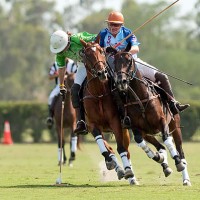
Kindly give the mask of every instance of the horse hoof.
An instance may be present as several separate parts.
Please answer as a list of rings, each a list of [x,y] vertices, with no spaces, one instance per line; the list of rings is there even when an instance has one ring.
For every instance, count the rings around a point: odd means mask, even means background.
[[[133,178],[129,178],[129,181],[130,185],[139,185],[139,183],[134,176]]]
[[[125,174],[124,170],[120,167],[119,168],[118,166],[117,171],[118,180],[122,180],[120,179],[124,178]]]
[[[163,170],[163,171],[165,175],[165,177],[167,177],[174,171],[169,167],[167,167],[167,168]]]
[[[180,162],[180,163],[176,165],[177,171],[180,172],[184,170],[185,168],[185,164],[184,166],[183,162]]]
[[[126,169],[125,172],[124,178],[126,179],[134,177],[133,171],[130,169]]]
[[[192,186],[191,182],[189,181],[191,180],[185,179],[183,182],[183,186]]]
[[[71,162],[69,162],[69,167],[73,167],[73,163]]]
[[[110,161],[105,161],[107,169],[110,170],[114,169],[116,166],[117,165],[115,161],[113,159],[112,161],[108,162]]]
[[[66,165],[66,161],[63,161],[62,165],[63,164],[64,167]]]

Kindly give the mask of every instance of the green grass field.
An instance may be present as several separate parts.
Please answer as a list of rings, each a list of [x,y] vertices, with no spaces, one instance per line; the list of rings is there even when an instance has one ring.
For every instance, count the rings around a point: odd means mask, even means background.
[[[22,144],[4,145],[0,144],[0,200],[24,199],[26,200],[47,199],[66,199],[74,200],[78,199],[95,200],[104,199],[108,200],[125,199],[139,200],[160,199],[171,200],[175,199],[186,200],[196,200],[200,198],[200,143],[184,143],[185,154],[188,162],[188,168],[192,184],[192,187],[188,187],[182,186],[182,182],[181,173],[176,172],[175,166],[173,160],[169,157],[169,163],[174,172],[167,178],[165,178],[160,165],[151,160],[132,142],[131,146],[132,160],[135,174],[140,184],[139,186],[130,186],[127,180],[117,180],[115,173],[100,168],[100,163],[102,163],[103,159],[96,144],[82,144],[82,150],[77,152],[77,158],[72,169],[68,166],[62,166],[62,181],[65,186],[54,186],[55,182],[59,175],[59,166],[57,166],[57,144]],[[67,144],[66,151],[69,148]],[[115,144],[111,145],[115,148]]]

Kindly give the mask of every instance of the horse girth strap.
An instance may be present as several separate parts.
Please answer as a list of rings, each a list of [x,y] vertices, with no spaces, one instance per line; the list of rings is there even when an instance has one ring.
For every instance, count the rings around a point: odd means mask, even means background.
[[[126,107],[132,105],[140,104],[140,102],[143,103],[145,103],[151,100],[159,97],[161,95],[155,95],[153,96],[152,96],[149,98],[138,101],[126,103],[124,106]]]
[[[140,105],[140,106],[142,113],[143,118],[145,119],[145,109],[143,105],[143,103],[146,103],[147,101],[147,103],[153,99],[157,98],[161,95],[157,94],[159,95],[153,95],[150,97],[146,99],[140,100],[134,101],[136,102],[131,102],[127,103],[124,105],[125,107],[133,105],[138,105],[136,104]]]
[[[89,91],[90,94],[83,97],[83,101],[85,99],[94,99],[99,100],[109,95],[112,95],[109,93],[103,94],[98,96],[93,94],[90,92]]]

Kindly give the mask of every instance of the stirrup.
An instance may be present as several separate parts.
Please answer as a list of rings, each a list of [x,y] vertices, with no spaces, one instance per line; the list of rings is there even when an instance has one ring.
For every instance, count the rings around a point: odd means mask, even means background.
[[[125,116],[123,120],[122,121],[122,126],[124,129],[128,129],[131,128],[131,121],[129,116]]]
[[[49,130],[50,129],[51,129],[53,125],[53,118],[52,117],[48,117],[46,120],[46,124]]]
[[[87,131],[86,123],[82,120],[81,120],[77,122],[77,126],[75,130],[74,129],[74,133],[80,135],[78,134],[83,135],[89,134],[88,133],[88,129]]]

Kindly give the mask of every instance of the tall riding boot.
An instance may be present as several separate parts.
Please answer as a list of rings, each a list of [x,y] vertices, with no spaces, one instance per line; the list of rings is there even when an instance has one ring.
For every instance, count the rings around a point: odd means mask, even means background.
[[[76,134],[86,135],[88,132],[85,121],[84,120],[83,114],[81,108],[79,107],[77,108],[75,108],[77,119],[77,126],[75,130],[74,131],[75,135]]]
[[[74,131],[75,134],[80,134],[84,135],[88,133],[87,127],[86,126],[84,112],[83,105],[81,105],[80,100],[79,94],[80,92],[81,86],[79,84],[75,83],[74,83],[71,88],[71,92],[72,104],[75,109],[76,113],[77,121],[77,126],[75,130]]]
[[[168,100],[169,107],[173,115],[179,114],[178,113],[183,111],[191,105],[187,104],[183,105],[182,104],[175,100],[174,94],[173,94],[172,90],[171,85],[167,76],[166,75],[159,72],[158,72],[155,74],[156,82],[158,82],[159,86],[166,92],[168,97],[167,102]]]
[[[49,130],[50,129],[51,129],[53,125],[53,112],[52,107],[53,106],[49,105],[48,106],[49,115],[46,120],[46,124]]]

